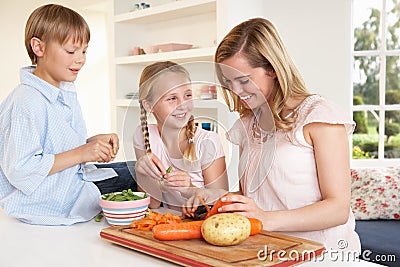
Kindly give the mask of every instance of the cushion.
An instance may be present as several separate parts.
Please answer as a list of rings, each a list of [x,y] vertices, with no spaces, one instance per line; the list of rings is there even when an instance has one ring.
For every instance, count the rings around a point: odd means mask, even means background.
[[[400,167],[378,167],[376,168],[352,168],[351,173],[352,180],[351,189],[352,193],[351,204],[354,215],[357,220],[386,219],[400,220],[400,192],[399,188],[400,180]]]
[[[356,221],[355,229],[360,238],[362,249],[361,259],[370,261],[388,266],[399,266],[400,260],[400,221],[398,220],[365,220],[361,221]]]

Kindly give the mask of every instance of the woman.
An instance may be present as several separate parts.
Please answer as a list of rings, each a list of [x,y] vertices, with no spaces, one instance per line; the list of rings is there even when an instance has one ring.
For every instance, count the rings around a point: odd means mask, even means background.
[[[239,164],[240,192],[223,197],[224,201],[234,202],[219,209],[220,212],[236,212],[248,217],[255,217],[263,221],[264,229],[271,231],[281,231],[289,234],[324,243],[327,249],[360,251],[360,241],[354,230],[355,220],[350,208],[350,184],[349,137],[355,127],[353,121],[342,114],[337,107],[320,96],[309,93],[299,72],[287,52],[272,22],[262,18],[254,18],[239,24],[228,33],[218,46],[215,57],[217,75],[224,89],[224,97],[231,110],[240,113],[240,118],[228,133],[229,140],[233,143],[239,145],[240,157]],[[199,202],[196,195],[187,202],[187,206],[183,211],[185,215],[191,216]],[[207,201],[214,199],[222,191],[202,190],[197,192]]]

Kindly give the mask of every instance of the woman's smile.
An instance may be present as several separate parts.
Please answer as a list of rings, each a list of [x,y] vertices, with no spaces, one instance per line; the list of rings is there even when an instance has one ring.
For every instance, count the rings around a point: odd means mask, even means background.
[[[240,96],[240,98],[242,101],[246,101],[250,99],[253,95],[248,95],[246,96]]]

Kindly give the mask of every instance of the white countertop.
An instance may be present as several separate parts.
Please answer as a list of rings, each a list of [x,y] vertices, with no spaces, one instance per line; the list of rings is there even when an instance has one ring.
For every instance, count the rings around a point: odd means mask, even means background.
[[[140,266],[145,263],[149,266],[176,266],[175,264],[117,245],[111,243],[101,239],[99,233],[103,228],[110,227],[104,219],[100,222],[91,221],[70,226],[39,226],[26,224],[5,215],[3,210],[0,208],[0,266],[5,267],[40,267],[55,266],[59,267],[88,266],[104,267],[117,266]],[[340,263],[325,262],[309,262],[300,265],[303,266],[345,266],[349,267],[374,266],[379,266],[379,265],[366,262]]]

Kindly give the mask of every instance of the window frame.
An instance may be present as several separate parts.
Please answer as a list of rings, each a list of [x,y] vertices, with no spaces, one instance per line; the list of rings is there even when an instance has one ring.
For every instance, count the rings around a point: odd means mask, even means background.
[[[379,116],[378,149],[378,158],[370,159],[354,159],[351,152],[351,166],[360,167],[370,166],[372,162],[374,165],[385,166],[400,164],[400,158],[384,158],[385,138],[385,111],[400,111],[400,104],[390,105],[385,105],[386,81],[386,57],[391,56],[400,56],[400,49],[392,50],[386,50],[387,18],[386,9],[388,0],[381,0],[381,8],[380,6],[381,16],[379,28],[380,32],[380,40],[381,44],[379,45],[377,50],[370,50],[358,51],[354,50],[354,21],[351,22],[352,31],[351,42],[351,60],[352,64],[351,71],[352,88],[351,93],[351,100],[354,96],[354,80],[353,76],[354,70],[355,57],[364,56],[374,56],[379,57],[379,104],[377,105],[366,104],[360,105],[355,105],[351,104],[351,113],[353,117],[354,111],[366,111],[364,112],[374,111],[378,112]],[[352,12],[356,12],[355,1],[352,0]],[[350,145],[352,152],[353,148],[353,141]]]

